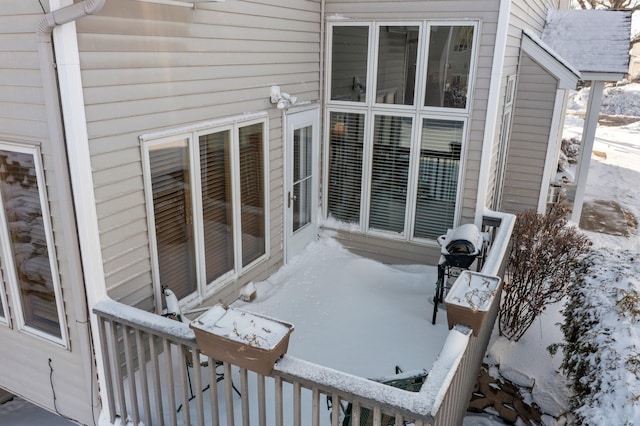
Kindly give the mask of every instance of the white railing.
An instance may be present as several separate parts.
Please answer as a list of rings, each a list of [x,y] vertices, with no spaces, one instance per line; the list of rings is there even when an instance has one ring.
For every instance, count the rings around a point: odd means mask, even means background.
[[[110,300],[102,300],[92,308],[98,319],[105,375],[100,381],[107,399],[103,402],[111,425],[118,422],[151,425],[295,425],[339,425],[345,413],[351,415],[351,424],[358,425],[362,417],[371,417],[373,425],[412,423],[416,425],[454,425],[462,422],[497,313],[499,300],[497,296],[491,306],[487,319],[476,337],[465,326],[456,326],[450,331],[442,350],[419,392],[410,392],[285,355],[276,365],[271,376],[266,376],[226,363],[219,363],[201,355],[192,330],[185,324]],[[513,216],[488,212],[485,216],[485,228],[492,228],[492,243],[482,273],[497,275],[504,269],[505,256],[513,224]]]

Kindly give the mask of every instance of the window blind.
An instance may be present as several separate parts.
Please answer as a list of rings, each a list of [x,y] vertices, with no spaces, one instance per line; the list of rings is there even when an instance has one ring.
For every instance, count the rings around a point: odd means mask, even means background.
[[[150,163],[158,263],[161,285],[169,287],[180,300],[197,290],[195,259],[195,250],[193,238],[193,222],[191,200],[191,185],[189,175],[189,160],[187,140],[170,144],[155,146],[149,150],[149,159]]]
[[[403,233],[404,229],[406,207],[411,138],[412,119],[408,117],[401,117],[376,115],[374,125],[372,169],[370,203],[369,228]]]
[[[241,205],[242,251],[242,264],[245,266],[266,253],[265,216],[265,210],[264,201],[265,197],[263,155],[263,123],[259,123],[239,128],[239,137]]]
[[[200,161],[201,173],[203,221],[206,274],[207,284],[234,269],[233,213],[231,185],[230,132],[229,130],[206,135],[200,137]]]
[[[364,134],[364,114],[332,112],[330,116],[330,124],[331,132],[329,146],[329,174],[328,207],[329,215],[340,221],[351,223],[360,223],[360,212],[362,185],[362,169]]]
[[[460,121],[455,121],[431,119],[424,119],[422,125],[421,146],[419,164],[419,172],[415,216],[414,237],[425,238],[436,238],[444,233],[453,226],[457,193],[463,128],[464,123]]]

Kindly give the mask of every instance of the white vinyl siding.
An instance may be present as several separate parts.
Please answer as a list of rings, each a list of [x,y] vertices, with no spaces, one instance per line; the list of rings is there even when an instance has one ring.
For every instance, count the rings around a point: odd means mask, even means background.
[[[64,332],[68,345],[63,346],[20,329],[17,318],[19,306],[14,304],[15,296],[6,284],[0,300],[6,303],[4,310],[6,322],[0,319],[0,360],[0,387],[53,412],[52,383],[56,396],[57,408],[65,415],[73,414],[74,420],[81,424],[93,424],[93,407],[98,407],[97,390],[93,387],[95,375],[89,338],[84,285],[79,257],[78,239],[75,230],[75,218],[71,201],[71,190],[66,177],[67,165],[64,152],[58,152],[59,145],[52,143],[44,102],[41,71],[38,58],[36,28],[49,8],[48,2],[36,2],[20,0],[3,0],[0,7],[0,120],[0,140],[31,147],[39,145],[44,178],[41,182],[48,202],[46,206],[50,214],[52,240],[48,248],[53,251],[60,288],[61,302],[64,307]],[[1,267],[7,269],[3,261]]]
[[[264,154],[267,158],[270,181],[266,182],[270,203],[266,208],[271,215],[266,233],[275,237],[265,242],[271,257],[258,268],[247,268],[233,284],[223,287],[213,299],[236,296],[240,285],[273,272],[282,264],[282,173],[283,161],[281,112],[269,103],[269,89],[273,84],[298,97],[298,103],[320,99],[320,1],[295,0],[291,1],[236,1],[201,3],[194,9],[125,0],[108,0],[100,13],[77,21],[82,76],[101,241],[108,294],[119,301],[152,311],[158,303],[154,298],[151,253],[149,244],[143,184],[142,160],[137,136],[163,129],[259,111],[268,111],[268,142]]]
[[[514,213],[528,209],[537,209],[539,200],[547,148],[549,141],[557,88],[558,84],[557,80],[527,55],[523,55],[518,81],[517,97],[513,109],[513,121],[505,172],[505,182],[502,201],[502,211]]]

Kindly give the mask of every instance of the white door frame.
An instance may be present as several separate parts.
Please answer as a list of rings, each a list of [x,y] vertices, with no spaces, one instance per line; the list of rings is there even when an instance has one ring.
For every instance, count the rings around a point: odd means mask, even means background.
[[[319,172],[319,135],[320,127],[319,123],[320,111],[319,104],[289,110],[284,115],[284,192],[283,197],[284,219],[284,253],[285,263],[288,263],[291,258],[300,253],[305,246],[316,239],[318,226]],[[312,126],[312,168],[311,172],[312,180],[310,215],[310,223],[293,232],[293,152],[294,130]]]

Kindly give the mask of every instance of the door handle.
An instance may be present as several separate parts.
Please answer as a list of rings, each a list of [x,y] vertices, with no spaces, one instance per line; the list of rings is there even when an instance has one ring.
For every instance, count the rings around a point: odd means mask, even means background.
[[[293,193],[289,192],[288,193],[288,208],[292,207],[291,206],[291,202],[297,200],[297,196],[291,194]]]

